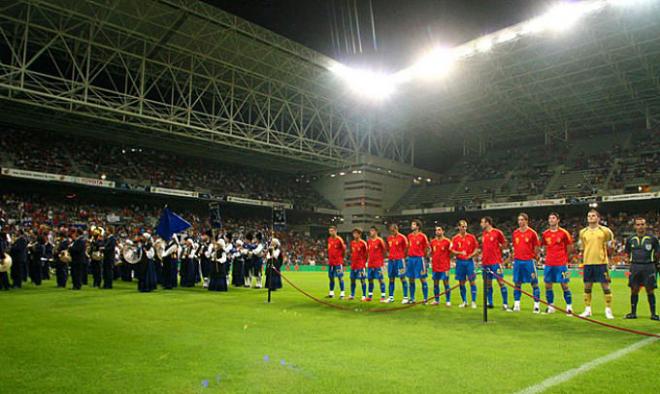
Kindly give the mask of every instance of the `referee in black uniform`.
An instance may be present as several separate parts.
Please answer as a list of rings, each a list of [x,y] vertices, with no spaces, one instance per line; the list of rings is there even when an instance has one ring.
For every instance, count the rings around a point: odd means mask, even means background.
[[[660,320],[656,312],[656,302],[654,290],[657,286],[657,270],[658,254],[660,254],[660,245],[657,237],[651,234],[647,234],[647,224],[645,219],[637,216],[634,220],[634,224],[636,235],[628,239],[625,246],[625,250],[629,257],[631,263],[629,281],[629,286],[631,289],[631,313],[625,316],[626,319],[637,319],[636,313],[639,296],[639,291],[643,285],[646,289],[652,320]]]

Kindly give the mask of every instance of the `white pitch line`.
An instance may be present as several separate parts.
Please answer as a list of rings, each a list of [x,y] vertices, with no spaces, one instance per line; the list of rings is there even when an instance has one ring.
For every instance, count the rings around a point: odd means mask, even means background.
[[[567,381],[577,376],[601,365],[622,357],[641,348],[658,340],[658,338],[652,337],[640,341],[614,352],[588,362],[576,368],[572,369],[551,377],[535,385],[529,387],[517,392],[516,394],[533,394],[542,392],[551,387]]]

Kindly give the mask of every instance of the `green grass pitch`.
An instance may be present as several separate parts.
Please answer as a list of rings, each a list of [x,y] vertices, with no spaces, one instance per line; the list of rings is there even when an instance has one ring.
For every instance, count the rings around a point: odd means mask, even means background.
[[[266,290],[232,289],[227,293],[212,293],[199,288],[139,294],[135,284],[116,282],[115,290],[105,291],[86,287],[80,292],[56,289],[52,280],[37,288],[29,283],[23,290],[0,293],[0,393],[94,393],[315,392],[350,393],[427,392],[512,393],[644,339],[640,336],[614,331],[562,315],[532,315],[530,299],[523,297],[523,313],[514,313],[492,310],[489,324],[482,323],[482,310],[458,309],[459,292],[452,292],[453,308],[424,306],[388,313],[343,312],[316,303],[288,286],[274,294],[272,304],[266,304]],[[548,393],[657,392],[660,381],[660,342],[656,342],[549,389]],[[638,321],[623,321],[622,316],[628,312],[629,292],[622,278],[614,281],[615,324],[651,332],[660,332],[660,325],[648,319],[646,296],[641,296]],[[325,273],[287,273],[288,277],[302,288],[320,297],[328,292]],[[571,281],[576,311],[582,311],[582,283],[578,280]],[[603,296],[598,287],[594,295],[595,318],[603,319]],[[378,302],[332,301],[357,308],[383,307]],[[564,306],[560,288],[555,289],[558,305]],[[502,303],[496,285],[495,303]]]

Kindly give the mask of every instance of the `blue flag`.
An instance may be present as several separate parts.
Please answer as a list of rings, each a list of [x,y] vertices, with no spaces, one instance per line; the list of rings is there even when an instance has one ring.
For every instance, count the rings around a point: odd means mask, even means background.
[[[156,233],[164,239],[167,240],[171,239],[173,234],[178,233],[187,229],[192,226],[191,224],[179,216],[174,213],[168,208],[164,208],[160,217],[159,222],[156,228]]]

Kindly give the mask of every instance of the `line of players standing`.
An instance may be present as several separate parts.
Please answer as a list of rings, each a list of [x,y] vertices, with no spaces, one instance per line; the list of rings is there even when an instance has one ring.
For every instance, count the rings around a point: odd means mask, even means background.
[[[434,295],[433,306],[440,303],[440,282],[443,282],[446,305],[451,306],[451,288],[448,282],[452,255],[455,256],[455,277],[459,284],[461,299],[460,308],[468,307],[466,282],[470,287],[472,309],[476,307],[477,290],[474,258],[481,252],[481,273],[485,276],[488,308],[493,308],[493,279],[499,283],[504,311],[520,312],[521,284],[531,284],[534,300],[533,313],[540,313],[540,290],[536,264],[541,246],[546,250],[544,273],[545,294],[548,305],[545,314],[555,313],[553,284],[561,284],[568,317],[573,314],[571,289],[568,285],[571,273],[568,269],[569,258],[574,248],[574,242],[569,232],[560,227],[560,215],[554,212],[548,215],[548,229],[540,236],[528,226],[529,218],[524,212],[517,216],[518,228],[512,233],[513,260],[514,304],[512,310],[508,305],[508,291],[504,279],[502,250],[508,246],[508,241],[503,232],[493,226],[493,218],[482,217],[480,224],[483,231],[480,244],[475,236],[467,232],[468,224],[465,220],[458,221],[458,233],[451,240],[446,237],[441,226],[435,226],[435,236],[430,242],[421,229],[421,223],[418,219],[411,222],[412,231],[407,237],[400,233],[396,223],[389,226],[390,234],[385,242],[379,235],[375,227],[370,228],[367,241],[362,239],[362,229],[353,228],[350,246],[350,300],[354,300],[358,280],[362,289],[362,301],[369,302],[373,297],[374,280],[380,283],[380,302],[393,303],[396,279],[400,278],[403,294],[402,304],[415,302],[416,280],[420,281],[424,303],[428,301],[427,266],[424,259],[430,256]],[[580,244],[583,255],[584,275],[584,296],[585,310],[580,316],[590,318],[593,283],[600,283],[604,294],[606,318],[613,319],[608,256],[614,236],[610,229],[600,224],[600,214],[592,209],[587,215],[587,226],[580,231]],[[660,248],[657,237],[648,233],[645,218],[635,218],[636,235],[627,240],[626,248],[631,264],[629,279],[631,291],[631,312],[626,318],[635,319],[639,292],[643,286],[646,290],[652,320],[657,320],[654,290],[657,286],[658,257]],[[329,227],[328,252],[329,299],[334,297],[335,279],[339,281],[341,299],[345,298],[343,275],[344,258],[347,248],[343,239],[337,235],[336,226]],[[386,295],[383,271],[387,254],[388,258],[387,269],[390,289]]]
[[[211,291],[227,291],[229,284],[240,287],[262,288],[262,274],[266,268],[266,286],[274,290],[282,287],[281,279],[275,270],[280,271],[283,261],[279,240],[275,238],[267,242],[257,233],[249,233],[244,237],[234,236],[230,233],[215,236],[211,231],[200,236],[184,235],[174,235],[168,242],[147,232],[131,237],[116,237],[111,226],[107,231],[100,227],[90,226],[89,230],[62,227],[55,234],[45,227],[33,232],[18,228],[10,234],[2,222],[0,226],[0,257],[5,257],[0,264],[0,289],[20,288],[29,280],[39,287],[43,280],[50,279],[51,269],[54,270],[57,287],[65,288],[70,278],[73,290],[80,290],[83,285],[88,285],[88,276],[92,276],[91,287],[111,289],[115,280],[131,281],[137,277],[139,292],[151,292],[159,286],[165,289],[180,287],[193,287],[200,283]]]

